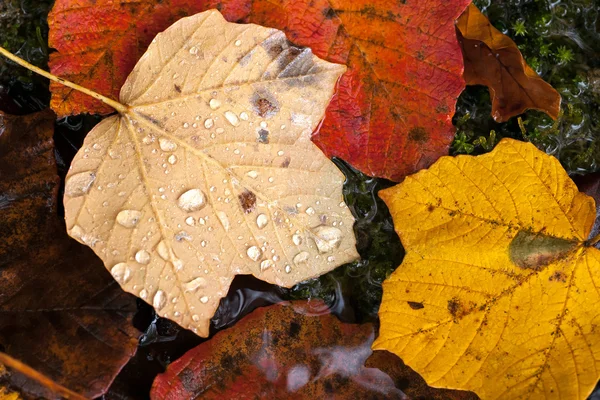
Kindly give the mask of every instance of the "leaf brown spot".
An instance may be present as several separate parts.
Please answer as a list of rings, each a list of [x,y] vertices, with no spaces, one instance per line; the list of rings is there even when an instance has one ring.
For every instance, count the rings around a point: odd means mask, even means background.
[[[253,192],[246,190],[246,191],[242,193],[238,196],[241,206],[245,213],[250,213],[254,209],[256,202],[256,196]]]
[[[258,115],[264,118],[265,117],[270,113],[272,113],[276,108],[267,99],[263,98],[259,98],[256,102],[255,105],[257,112]]]
[[[425,128],[421,127],[414,127],[416,128],[412,128],[409,132],[409,139],[416,142],[421,143],[426,143],[429,139],[429,135]]]
[[[424,307],[423,303],[419,302],[407,301],[407,302],[411,309],[415,310],[419,310],[424,308]]]
[[[175,84],[174,87],[174,88],[177,93],[181,93],[182,91],[181,87],[179,85]]]
[[[578,243],[576,240],[569,240],[546,235],[542,233],[533,233],[522,230],[514,237],[509,246],[509,252],[511,261],[520,268],[536,270],[557,260],[563,258],[572,250],[577,247]]]

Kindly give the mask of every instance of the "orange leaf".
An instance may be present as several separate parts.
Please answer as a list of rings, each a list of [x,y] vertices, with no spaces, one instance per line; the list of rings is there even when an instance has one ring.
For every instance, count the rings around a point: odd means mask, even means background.
[[[457,25],[457,34],[462,45],[465,65],[464,76],[467,85],[483,85],[488,86],[492,100],[492,116],[498,122],[504,122],[514,116],[521,114],[528,109],[536,109],[544,112],[554,119],[558,117],[561,99],[560,95],[556,90],[537,75],[526,63],[516,44],[507,36],[496,29],[475,5],[471,4],[459,19]]]

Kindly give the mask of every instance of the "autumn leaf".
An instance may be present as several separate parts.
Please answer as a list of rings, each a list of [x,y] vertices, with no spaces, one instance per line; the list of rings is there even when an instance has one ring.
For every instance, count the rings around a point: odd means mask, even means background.
[[[58,215],[56,198],[59,186],[52,138],[55,115],[49,111],[22,117],[1,115],[2,126],[0,137],[0,258],[0,348],[13,357],[29,365],[60,384],[90,397],[102,395],[125,363],[135,354],[139,333],[130,323],[137,309],[134,297],[122,292],[91,251],[67,237],[64,225]],[[32,397],[43,396],[38,387],[9,380],[9,384],[19,386],[22,393]]]
[[[291,46],[282,32],[253,25],[228,24],[216,10],[182,19],[155,38],[121,90],[121,103],[105,100],[122,113],[104,120],[89,133],[66,178],[64,203],[69,234],[94,250],[124,289],[151,303],[160,315],[207,337],[210,320],[235,275],[248,273],[268,282],[287,287],[322,274],[357,258],[353,228],[354,219],[342,199],[343,174],[309,139],[322,117],[335,85],[345,67],[320,60],[307,49]]]
[[[85,87],[112,98],[118,98],[121,87],[139,59],[157,33],[161,32],[182,17],[204,11],[203,1],[175,0],[142,0],[138,1],[122,0],[56,0],[48,18],[49,31],[48,46],[57,50],[50,54],[49,65],[53,74],[73,81]],[[113,108],[78,91],[55,82],[51,82],[51,108],[60,116],[88,113],[108,114],[114,112]]]
[[[403,183],[380,192],[394,219],[396,229],[407,252],[402,264],[383,284],[384,294],[380,311],[381,333],[372,347],[392,351],[425,378],[429,385],[475,391],[482,399],[533,399],[550,398],[573,399],[585,398],[593,389],[598,379],[600,336],[597,332],[599,290],[600,251],[587,240],[596,212],[593,199],[579,192],[557,160],[536,149],[533,145],[505,138],[491,153],[480,156],[443,157],[431,167],[407,178]]]
[[[356,325],[341,322],[331,314],[320,312],[315,314],[315,308],[324,309],[320,302],[311,303],[299,301],[278,304],[258,309],[238,322],[234,327],[218,333],[210,340],[199,345],[168,366],[167,371],[155,379],[151,393],[151,399],[172,400],[200,398],[205,399],[253,399],[258,398],[281,399],[323,399],[328,398],[347,399],[405,399],[405,393],[394,386],[394,381],[403,378],[404,390],[411,398],[446,399],[472,399],[477,398],[470,393],[429,388],[422,383],[422,379],[398,360],[395,356],[380,354],[378,358],[369,358],[372,352],[370,348],[375,332],[373,324]],[[378,368],[378,361],[391,369],[395,375],[389,376]],[[371,367],[364,367],[365,360]]]
[[[421,0],[393,1],[389,0],[327,1],[214,0],[204,3],[204,9],[217,8],[231,22],[244,21],[283,30],[294,44],[311,48],[316,55],[328,61],[346,64],[349,71],[341,78],[337,96],[332,100],[323,123],[313,140],[327,155],[340,157],[367,174],[399,180],[405,175],[429,165],[439,157],[447,154],[455,132],[451,122],[457,97],[464,88],[462,56],[455,32],[454,22],[468,4],[469,0]],[[80,0],[72,12],[73,0],[58,0],[50,16],[50,45],[60,51],[50,61],[53,73],[86,85],[104,94],[116,96],[118,88],[125,79],[128,69],[141,54],[139,47],[148,43],[152,33],[158,33],[168,25],[158,22],[157,0],[149,0],[131,7],[128,2]],[[79,112],[106,112],[110,110],[72,97],[65,98],[65,90],[57,91],[53,85],[53,108],[61,115]],[[107,29],[117,33],[117,40],[103,32]],[[142,29],[148,30],[141,38],[133,33]],[[90,62],[81,62],[81,49],[86,49],[83,57]],[[188,10],[177,3],[176,10]],[[113,10],[118,17],[108,17]],[[97,52],[103,56],[97,63]]]
[[[471,4],[458,20],[456,27],[458,36],[464,56],[464,77],[467,85],[484,85],[488,87],[492,101],[492,116],[498,122],[503,122],[529,109],[533,109],[545,112],[553,119],[557,118],[560,110],[561,96],[554,88],[538,76],[536,72],[529,67],[524,59],[515,42],[494,27],[475,5]]]

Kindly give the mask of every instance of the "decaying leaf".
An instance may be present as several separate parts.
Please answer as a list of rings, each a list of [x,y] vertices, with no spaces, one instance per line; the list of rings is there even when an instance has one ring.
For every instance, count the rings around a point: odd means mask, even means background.
[[[209,11],[182,19],[156,38],[130,75],[121,92],[121,104],[114,104],[122,114],[105,119],[88,135],[67,176],[64,201],[69,234],[94,250],[124,289],[151,303],[161,316],[168,317],[203,336],[208,336],[209,321],[236,274],[251,274],[270,283],[288,287],[331,270],[356,258],[353,218],[342,198],[343,175],[309,139],[322,118],[336,82],[346,67],[317,59],[310,50],[290,45],[282,31],[251,25],[228,24],[218,11]]]
[[[443,157],[430,168],[407,178],[403,183],[379,193],[390,209],[398,233],[407,252],[404,262],[383,285],[384,293],[380,314],[381,332],[373,347],[394,352],[433,386],[472,390],[483,399],[583,399],[590,393],[599,378],[600,334],[598,329],[600,292],[600,252],[587,240],[596,212],[593,199],[579,192],[557,160],[536,149],[533,145],[505,138],[491,153],[480,156]]]
[[[331,314],[321,312],[315,313],[315,307],[323,311],[324,306],[300,301],[260,308],[237,323],[234,327],[218,333],[210,340],[199,345],[168,366],[167,371],[155,379],[150,398],[164,400],[197,399],[255,399],[259,398],[280,399],[406,399],[404,392],[395,386],[396,378],[402,379],[403,388],[412,398],[443,399],[475,399],[472,393],[435,389],[421,385],[422,379],[393,356],[374,359],[370,363],[371,367],[365,367],[364,363],[372,353],[370,346],[376,333],[373,324],[360,325],[343,323]],[[378,368],[377,360],[385,362],[395,375],[389,376]]]
[[[103,394],[122,367],[135,354],[139,332],[132,325],[132,318],[137,309],[135,297],[123,292],[105,270],[93,252],[69,238],[57,210],[57,194],[59,185],[52,138],[55,115],[49,111],[22,117],[1,115],[0,144],[0,243],[0,349],[62,385],[92,398]],[[45,394],[39,392],[39,386],[18,380],[18,376],[11,374],[9,384],[18,386],[23,394],[36,398]]]
[[[529,67],[514,41],[495,28],[474,4],[471,4],[458,20],[457,25],[457,32],[464,56],[464,77],[467,85],[484,85],[488,87],[492,101],[492,116],[498,122],[504,122],[514,116],[521,114],[528,109],[536,109],[544,112],[554,119],[557,119],[560,110],[561,96],[553,87],[540,78],[534,70]]]
[[[447,154],[455,132],[451,122],[457,97],[464,88],[463,59],[455,32],[454,22],[468,5],[470,0],[315,0],[213,0],[204,2],[144,0],[140,2],[104,0],[57,0],[49,19],[50,31],[50,46],[58,49],[58,54],[51,56],[51,72],[83,84],[104,94],[115,96],[133,64],[141,54],[140,47],[148,44],[152,36],[168,26],[167,21],[176,13],[195,13],[202,2],[203,10],[216,7],[228,21],[253,23],[283,30],[294,44],[311,48],[316,55],[328,61],[346,64],[349,70],[340,80],[338,93],[329,106],[323,125],[313,139],[328,156],[339,156],[367,174],[398,180],[404,176],[429,165],[439,157]],[[75,97],[70,90],[53,86],[53,108],[60,114],[110,111],[89,100]]]

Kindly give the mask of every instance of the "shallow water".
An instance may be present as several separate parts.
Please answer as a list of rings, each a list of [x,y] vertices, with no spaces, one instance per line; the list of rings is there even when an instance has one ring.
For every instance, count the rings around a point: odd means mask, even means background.
[[[556,124],[538,111],[527,112],[523,117],[526,129],[525,137],[551,154],[557,155],[570,172],[581,173],[600,169],[600,0],[545,1],[541,0],[478,0],[476,4],[486,11],[496,26],[515,40],[532,66],[563,95],[563,116]],[[390,186],[392,182],[368,177],[356,171],[340,160],[334,160],[348,178],[344,187],[345,199],[357,220],[355,228],[361,260],[341,267],[320,278],[302,283],[289,290],[270,285],[248,276],[237,277],[212,320],[212,332],[228,327],[257,307],[288,299],[321,298],[340,319],[350,322],[376,321],[382,282],[402,261],[403,251],[387,209],[377,195],[377,191]],[[121,373],[107,398],[143,398],[147,395],[154,376],[189,349],[200,343],[202,339],[171,322],[157,317],[146,303],[138,300],[139,311],[134,323],[143,332],[138,353]],[[45,67],[48,53],[45,43],[47,36],[46,15],[52,0],[4,0],[0,5],[0,44],[40,67]],[[454,120],[458,127],[459,137],[453,147],[453,153],[482,153],[492,148],[490,131],[495,133],[496,142],[502,137],[524,138],[516,118],[504,124],[497,124],[491,119],[489,97],[485,88],[471,87],[461,95]],[[32,112],[47,107],[49,99],[47,82],[17,67],[9,66],[2,62],[0,66],[0,109],[17,114]],[[57,121],[55,137],[56,155],[60,174],[63,179],[71,160],[81,145],[86,134],[101,119],[94,116],[75,116]],[[559,48],[570,50],[573,59],[566,63],[559,59]],[[516,33],[515,24],[521,20],[527,33],[522,35]],[[544,45],[548,47],[548,54],[539,54]]]

